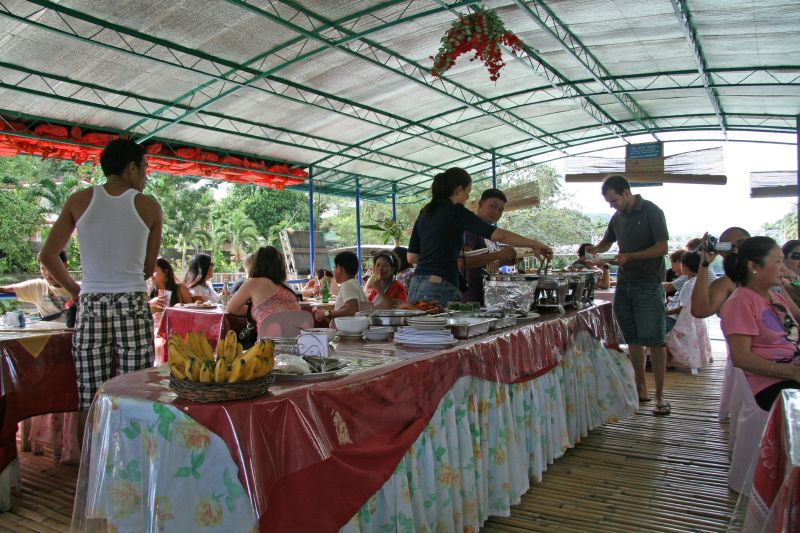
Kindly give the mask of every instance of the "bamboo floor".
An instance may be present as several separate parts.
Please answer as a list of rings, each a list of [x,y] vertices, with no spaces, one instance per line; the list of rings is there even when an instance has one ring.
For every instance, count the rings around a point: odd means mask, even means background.
[[[695,377],[685,370],[667,372],[666,391],[673,408],[670,417],[652,416],[652,403],[643,404],[638,412],[619,422],[598,428],[547,469],[541,483],[533,481],[531,489],[513,509],[510,517],[491,517],[480,531],[493,533],[562,532],[620,533],[625,532],[725,532],[738,496],[727,488],[728,453],[727,422],[718,421],[718,406],[725,364],[724,344],[714,342],[715,362]],[[55,463],[51,450],[46,449],[44,455],[20,453],[22,490],[14,495],[12,512],[0,513],[0,531],[19,532],[63,532],[69,530],[78,468]],[[649,389],[653,393],[652,374],[648,373]]]

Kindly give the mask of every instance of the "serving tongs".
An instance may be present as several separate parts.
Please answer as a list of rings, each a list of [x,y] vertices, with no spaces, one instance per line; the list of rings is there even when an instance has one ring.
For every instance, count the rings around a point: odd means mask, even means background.
[[[537,274],[546,276],[548,272],[550,262],[549,258],[545,257],[545,258],[541,260],[540,264],[537,270]]]

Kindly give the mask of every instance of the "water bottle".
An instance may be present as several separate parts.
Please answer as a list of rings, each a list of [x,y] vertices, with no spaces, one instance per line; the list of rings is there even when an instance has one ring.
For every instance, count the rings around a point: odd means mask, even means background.
[[[323,276],[322,287],[321,291],[322,301],[323,304],[327,304],[329,302],[330,294],[329,286],[327,276]]]

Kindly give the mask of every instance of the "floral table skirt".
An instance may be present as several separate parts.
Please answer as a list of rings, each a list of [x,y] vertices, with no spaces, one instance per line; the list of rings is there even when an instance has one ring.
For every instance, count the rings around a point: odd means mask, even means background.
[[[540,479],[546,467],[595,427],[627,416],[638,406],[631,365],[624,355],[605,347],[586,333],[581,333],[553,371],[530,381],[507,385],[468,376],[461,377],[441,401],[433,418],[399,463],[394,474],[341,531],[476,531],[489,515],[508,516],[511,507],[529,488],[529,478]],[[83,468],[91,468],[90,475],[80,475],[86,486],[78,487],[73,530],[87,530],[98,526],[117,531],[193,531],[245,532],[257,530],[255,510],[238,479],[238,469],[223,441],[171,405],[102,394],[92,407],[92,444],[84,449]]]

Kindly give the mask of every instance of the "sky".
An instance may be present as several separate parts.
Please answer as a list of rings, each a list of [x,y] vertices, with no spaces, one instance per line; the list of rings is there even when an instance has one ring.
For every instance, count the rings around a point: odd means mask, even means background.
[[[633,188],[632,192],[656,203],[664,212],[671,235],[701,235],[706,232],[716,235],[729,226],[741,226],[756,235],[763,224],[776,222],[791,210],[797,201],[791,198],[759,199],[750,199],[750,171],[797,170],[797,155],[795,146],[738,142],[718,143],[670,142],[664,144],[665,156],[723,145],[725,172],[728,178],[727,185],[689,185],[667,184],[662,186]],[[589,214],[601,213],[614,214],[612,210],[601,196],[599,183],[565,183],[562,189],[580,209]],[[620,148],[590,155],[624,158],[624,149]],[[557,161],[553,163],[563,176],[564,170],[564,161]]]

